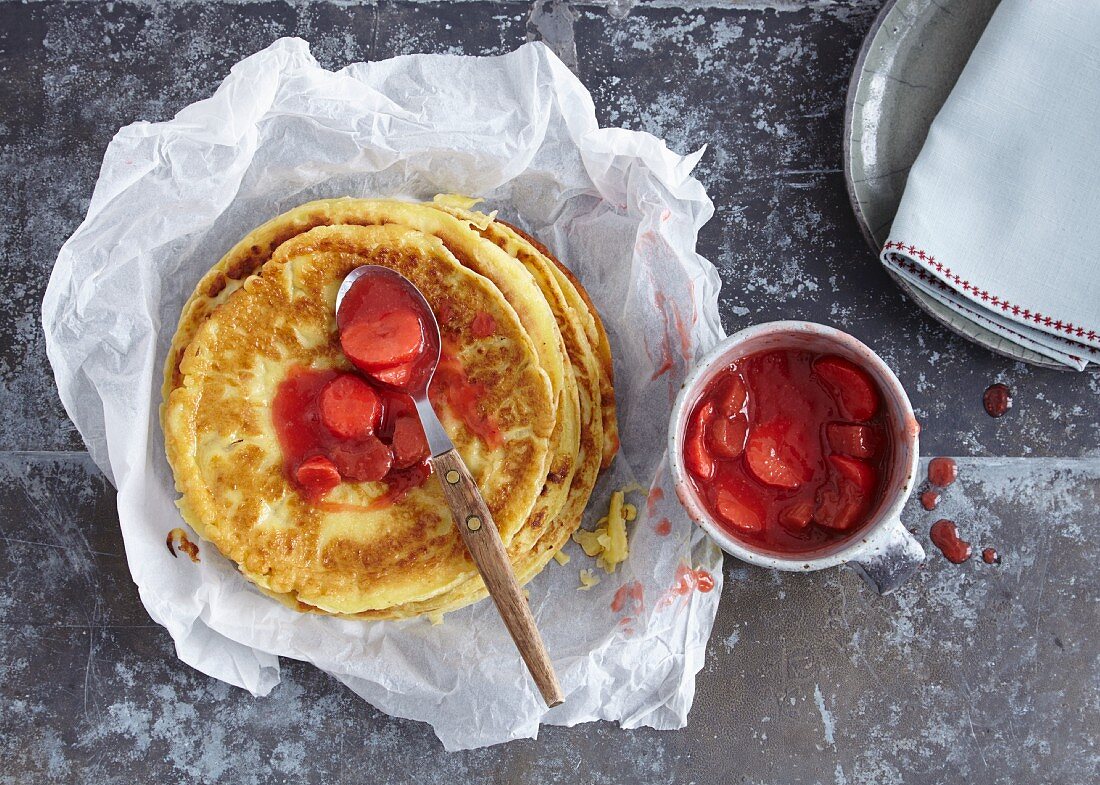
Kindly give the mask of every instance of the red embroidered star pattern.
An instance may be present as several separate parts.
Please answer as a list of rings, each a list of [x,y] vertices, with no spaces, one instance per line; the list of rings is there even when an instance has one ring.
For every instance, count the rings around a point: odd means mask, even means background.
[[[891,255],[891,261],[898,266],[918,276],[921,281],[934,283],[941,291],[952,291],[943,281],[928,272],[933,269],[941,273],[945,279],[972,297],[999,307],[1002,311],[1031,322],[1053,328],[1053,330],[1095,342],[1099,336],[1096,330],[1087,330],[1070,322],[1056,319],[1037,311],[1033,312],[995,294],[991,296],[988,290],[980,289],[937,261],[935,257],[914,245],[891,240],[883,245],[884,252],[893,249],[920,260],[929,271],[918,265],[911,259],[902,258],[898,255]],[[1095,355],[1100,352],[1090,347],[1090,352]],[[981,317],[980,313],[973,311],[976,316]]]

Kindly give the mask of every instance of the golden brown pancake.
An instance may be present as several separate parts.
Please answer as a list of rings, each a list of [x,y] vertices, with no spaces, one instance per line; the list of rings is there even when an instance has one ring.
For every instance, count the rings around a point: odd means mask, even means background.
[[[255,533],[263,557],[251,553],[248,540],[257,529],[254,520],[244,541],[225,536],[226,525],[211,526],[204,518],[256,507],[238,493],[219,510],[198,511],[191,495],[202,501],[210,483],[198,491],[186,464],[200,465],[198,446],[192,455],[175,443],[182,432],[198,444],[228,426],[209,411],[207,420],[180,414],[201,409],[203,397],[187,387],[227,391],[233,361],[227,357],[221,325],[242,326],[242,313],[255,314],[258,300],[277,310],[298,299],[265,301],[270,285],[258,282],[299,268],[343,270],[383,258],[417,271],[416,275],[400,269],[422,288],[447,330],[459,330],[453,338],[469,352],[479,343],[468,331],[476,303],[458,297],[459,288],[440,289],[438,269],[461,270],[490,287],[511,311],[512,322],[493,320],[508,328],[489,337],[491,342],[525,343],[533,355],[525,368],[541,372],[548,388],[543,416],[531,422],[532,433],[549,427],[541,462],[535,446],[521,461],[534,472],[509,465],[516,455],[496,456],[468,433],[462,440],[460,419],[444,415],[444,420],[479,481],[488,500],[501,481],[518,482],[518,499],[489,502],[521,582],[532,578],[577,528],[602,461],[606,466],[617,447],[610,355],[603,327],[584,290],[546,249],[517,230],[480,214],[455,209],[382,200],[335,199],[309,203],[269,221],[242,240],[202,279],[185,307],[166,365],[163,418],[170,457],[182,493],[181,509],[200,535],[210,539],[265,591],[296,608],[372,618],[395,618],[454,609],[484,596],[484,588],[454,532],[434,479],[407,499],[424,552],[412,558],[413,529],[400,527],[406,509],[396,510],[402,563],[420,573],[414,578],[386,561],[380,569],[376,552],[357,539],[360,514],[319,514],[300,498],[268,509],[269,518],[307,520],[327,547],[330,530],[338,532],[339,548],[357,553],[360,566],[345,558],[339,575],[329,575],[333,548],[327,550],[319,579],[317,563],[297,562],[286,555],[288,534]],[[539,406],[528,384],[510,391],[499,390],[498,405],[529,413]],[[220,407],[218,417],[262,420],[262,393],[252,389],[254,411]],[[271,483],[271,441],[266,441],[259,464],[233,464],[233,472],[260,471]],[[346,366],[331,335],[321,365]],[[215,488],[229,476],[217,449],[211,448]],[[527,501],[526,491],[533,475],[537,487],[525,517],[515,514]],[[321,282],[321,278],[295,278],[303,296]],[[467,359],[476,367],[486,362],[478,349]],[[374,515],[367,528],[393,526]],[[503,373],[503,365],[490,364],[481,373]],[[332,494],[348,494],[356,484],[343,484]],[[436,272],[429,284],[424,277],[426,268]]]
[[[443,327],[444,337],[463,347],[459,357],[471,379],[488,390],[485,410],[493,412],[504,437],[500,447],[484,445],[442,401],[434,401],[442,420],[469,466],[503,535],[509,541],[524,523],[539,498],[554,419],[550,384],[513,309],[496,288],[459,264],[437,238],[398,227],[322,227],[284,243],[267,263],[208,317],[189,344],[181,365],[182,383],[170,393],[166,408],[166,443],[187,521],[261,587],[329,612],[354,613],[430,598],[471,575],[472,568],[436,481],[426,483],[395,504],[371,509],[387,490],[382,483],[341,483],[320,505],[305,500],[287,478],[271,412],[276,389],[292,368],[347,368],[333,327],[336,290],[346,274],[362,264],[383,264],[411,278],[434,308],[449,300],[464,314]],[[479,339],[470,330],[474,313],[488,313],[498,325],[494,336]]]
[[[165,365],[164,400],[178,383],[178,360],[201,324],[273,254],[281,244],[315,227],[329,225],[397,225],[438,237],[462,265],[489,279],[513,305],[538,354],[540,364],[549,377],[557,419],[546,474],[546,487],[532,516],[535,526],[553,517],[564,503],[573,472],[579,437],[579,407],[574,376],[566,371],[567,358],[557,323],[531,274],[513,259],[472,230],[468,223],[425,205],[397,201],[342,198],[309,202],[268,221],[241,240],[205,275],[186,304]]]

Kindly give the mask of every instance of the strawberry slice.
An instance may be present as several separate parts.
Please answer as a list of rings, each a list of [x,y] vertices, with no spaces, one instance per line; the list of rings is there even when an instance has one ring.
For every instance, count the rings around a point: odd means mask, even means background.
[[[880,444],[879,435],[871,426],[841,423],[827,423],[826,428],[827,440],[832,450],[837,454],[863,459],[872,458],[877,454]]]
[[[684,458],[689,471],[699,479],[708,480],[714,476],[715,470],[715,461],[708,451],[705,442],[705,436],[708,424],[714,417],[714,405],[712,401],[708,401],[697,409],[686,434],[684,449]]]
[[[415,367],[415,363],[411,362],[385,369],[372,372],[369,374],[378,381],[389,386],[397,388],[404,388],[412,378]]]
[[[747,389],[744,381],[740,373],[731,370],[724,382],[717,397],[717,407],[719,412],[727,417],[734,417],[741,413],[747,401]]]
[[[341,476],[334,462],[323,455],[314,455],[301,463],[295,472],[295,477],[297,481],[309,497],[314,498],[322,496],[341,482]]]
[[[745,459],[750,472],[763,483],[777,487],[789,489],[796,489],[809,479],[812,474],[803,457],[791,442],[791,423],[783,419],[778,419],[756,426],[750,431],[745,449]]]
[[[869,497],[873,491],[876,483],[877,477],[875,469],[870,465],[860,460],[845,456],[831,455],[828,460],[841,476],[854,486],[862,496]]]
[[[707,444],[715,455],[722,458],[730,459],[738,457],[743,451],[748,429],[748,423],[746,418],[742,413],[732,417],[718,417],[707,428]]]
[[[839,489],[834,485],[826,485],[821,488],[817,494],[814,518],[821,526],[838,531],[846,531],[859,523],[863,515],[864,506],[862,502]]]
[[[838,401],[846,416],[859,421],[865,421],[874,416],[879,404],[879,395],[869,375],[854,364],[842,358],[834,356],[829,356],[816,360],[812,368],[824,381]]]
[[[808,502],[797,502],[781,510],[779,517],[780,524],[789,530],[797,532],[801,531],[807,528],[812,521],[814,512],[814,508],[812,504]]]
[[[319,406],[322,423],[337,437],[347,439],[361,439],[369,435],[377,428],[382,416],[382,404],[374,389],[364,380],[353,374],[344,374],[330,381],[322,390],[319,397]]]
[[[358,319],[342,328],[340,339],[343,351],[355,365],[366,371],[375,371],[400,365],[414,360],[425,345],[423,331],[418,315],[412,310],[404,308],[374,316]]]
[[[762,501],[748,485],[737,481],[718,487],[715,497],[715,508],[722,520],[741,532],[752,533],[760,532],[764,526],[764,513]]]
[[[391,444],[393,459],[393,468],[402,469],[424,461],[429,456],[429,447],[420,422],[416,416],[403,416],[396,419]]]
[[[827,458],[834,470],[832,481],[818,491],[814,518],[820,525],[839,531],[849,530],[861,522],[870,508],[877,476],[874,468],[862,461],[844,456],[831,455]]]
[[[371,435],[360,441],[353,443],[340,444],[330,450],[330,456],[342,477],[352,482],[372,482],[382,480],[388,473],[392,465],[392,455],[389,447],[382,442],[375,436]]]

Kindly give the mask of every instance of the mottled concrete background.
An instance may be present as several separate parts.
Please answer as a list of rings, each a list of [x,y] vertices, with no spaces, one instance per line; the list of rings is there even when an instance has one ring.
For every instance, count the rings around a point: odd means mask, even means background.
[[[8,308],[0,333],[0,783],[50,782],[587,783],[1091,783],[1100,780],[1100,526],[1100,383],[1096,376],[1032,370],[970,346],[934,324],[901,296],[864,245],[846,202],[840,156],[844,96],[851,63],[882,0],[801,0],[584,4],[488,2],[12,2],[0,2],[0,281]],[[942,508],[977,546],[996,545],[1005,563],[953,566],[934,555],[916,579],[891,598],[875,598],[850,572],[787,577],[727,561],[725,594],[689,727],[679,732],[621,731],[611,724],[545,729],[538,740],[445,755],[427,727],[381,715],[313,668],[287,662],[280,687],[260,700],[198,674],[175,660],[169,637],[145,615],[126,569],[111,489],[90,463],[54,392],[38,323],[38,306],[56,250],[83,217],[104,148],[117,128],[136,119],[162,120],[212,91],[234,62],[284,35],[302,35],[327,66],[412,52],[500,53],[534,37],[546,40],[593,90],[601,122],[654,132],[680,153],[709,146],[698,173],[718,207],[699,244],[726,281],[720,300],[727,330],[776,318],[809,318],[846,328],[878,350],[900,374],[924,424],[923,453],[968,456]],[[1015,388],[1016,408],[996,421],[981,411],[980,392],[995,379]],[[924,543],[933,515],[911,504],[906,520]]]

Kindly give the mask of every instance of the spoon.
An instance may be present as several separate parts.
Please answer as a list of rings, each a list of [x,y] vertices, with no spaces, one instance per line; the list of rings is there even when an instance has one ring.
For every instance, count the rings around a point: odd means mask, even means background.
[[[438,418],[428,398],[428,388],[440,358],[441,342],[439,327],[433,312],[420,290],[406,277],[387,267],[367,265],[352,270],[344,279],[337,293],[336,306],[337,315],[345,297],[356,283],[366,276],[399,284],[406,305],[416,309],[424,340],[423,345],[412,365],[412,370],[400,384],[390,384],[371,373],[373,378],[412,397],[430,448],[429,463],[440,483],[457,528],[510,634],[547,705],[551,708],[564,702],[561,688],[526,599],[516,579],[495,523],[469,471]],[[339,330],[346,329],[337,318]]]

